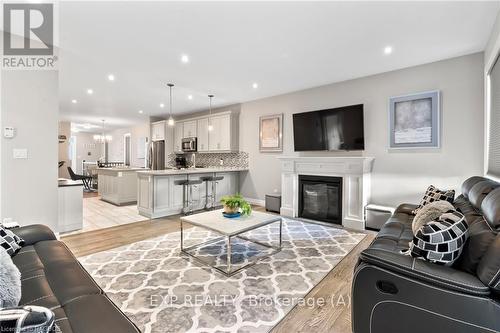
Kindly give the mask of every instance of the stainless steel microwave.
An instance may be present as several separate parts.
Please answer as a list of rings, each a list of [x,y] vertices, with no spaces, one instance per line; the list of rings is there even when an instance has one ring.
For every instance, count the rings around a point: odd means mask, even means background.
[[[197,138],[195,137],[192,137],[188,138],[183,138],[182,141],[182,151],[185,152],[197,152]]]

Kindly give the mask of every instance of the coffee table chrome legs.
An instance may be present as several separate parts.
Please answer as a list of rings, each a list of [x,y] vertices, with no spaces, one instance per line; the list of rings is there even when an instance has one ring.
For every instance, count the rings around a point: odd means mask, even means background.
[[[251,239],[240,234],[229,236],[218,237],[214,239],[190,246],[186,248],[184,246],[184,231],[183,220],[181,220],[180,237],[181,245],[180,243],[181,253],[185,254],[206,265],[210,266],[228,277],[233,275],[244,269],[256,264],[261,260],[277,253],[281,251],[282,247],[282,219],[273,223],[279,222],[278,246],[266,244],[257,240]],[[232,254],[232,246],[231,242],[232,238],[238,238],[260,245],[269,249],[274,249],[271,253],[257,257],[252,261],[234,270],[233,271]],[[189,251],[211,243],[221,242],[219,241],[225,241],[227,250],[226,257],[226,269],[222,269],[207,261],[200,258],[194,254],[190,253]],[[186,223],[190,222],[184,221]]]
[[[226,243],[227,245],[227,272],[229,273],[231,272],[232,258],[231,238],[231,236],[228,236],[227,239]]]

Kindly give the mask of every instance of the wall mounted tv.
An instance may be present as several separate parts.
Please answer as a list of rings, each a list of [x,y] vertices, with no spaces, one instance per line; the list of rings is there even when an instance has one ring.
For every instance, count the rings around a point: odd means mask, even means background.
[[[295,151],[327,151],[350,150],[364,150],[364,127],[363,104],[359,104],[350,106],[307,112],[293,114],[293,123],[294,145]]]

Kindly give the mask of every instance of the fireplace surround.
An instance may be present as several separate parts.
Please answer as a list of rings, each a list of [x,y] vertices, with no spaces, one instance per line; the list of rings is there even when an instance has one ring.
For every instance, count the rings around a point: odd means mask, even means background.
[[[361,230],[365,230],[365,218],[364,207],[369,203],[370,197],[370,182],[371,174],[374,158],[370,157],[312,157],[291,156],[287,157],[277,157],[281,162],[281,186],[282,200],[280,212],[281,215],[295,218],[301,217],[300,196],[299,176],[310,176],[337,177],[342,179],[341,186],[341,202],[340,213],[341,219],[339,222],[342,226],[353,229]],[[312,220],[321,221],[321,219],[317,219],[307,218]]]

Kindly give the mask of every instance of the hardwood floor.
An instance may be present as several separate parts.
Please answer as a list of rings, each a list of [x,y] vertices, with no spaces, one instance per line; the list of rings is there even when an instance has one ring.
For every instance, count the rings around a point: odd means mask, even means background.
[[[370,244],[376,233],[368,232],[366,237],[315,287],[305,296],[306,304],[313,301],[314,306],[298,305],[274,327],[271,332],[276,333],[302,332],[313,333],[322,333],[326,332],[343,333],[351,332],[350,312],[351,284],[354,267],[357,261],[358,254]],[[76,256],[82,256],[114,248],[180,230],[179,215],[170,217],[139,222],[71,235],[62,236],[61,240],[66,243]],[[263,207],[254,207],[255,210],[263,211]],[[320,304],[323,300],[325,304]]]

